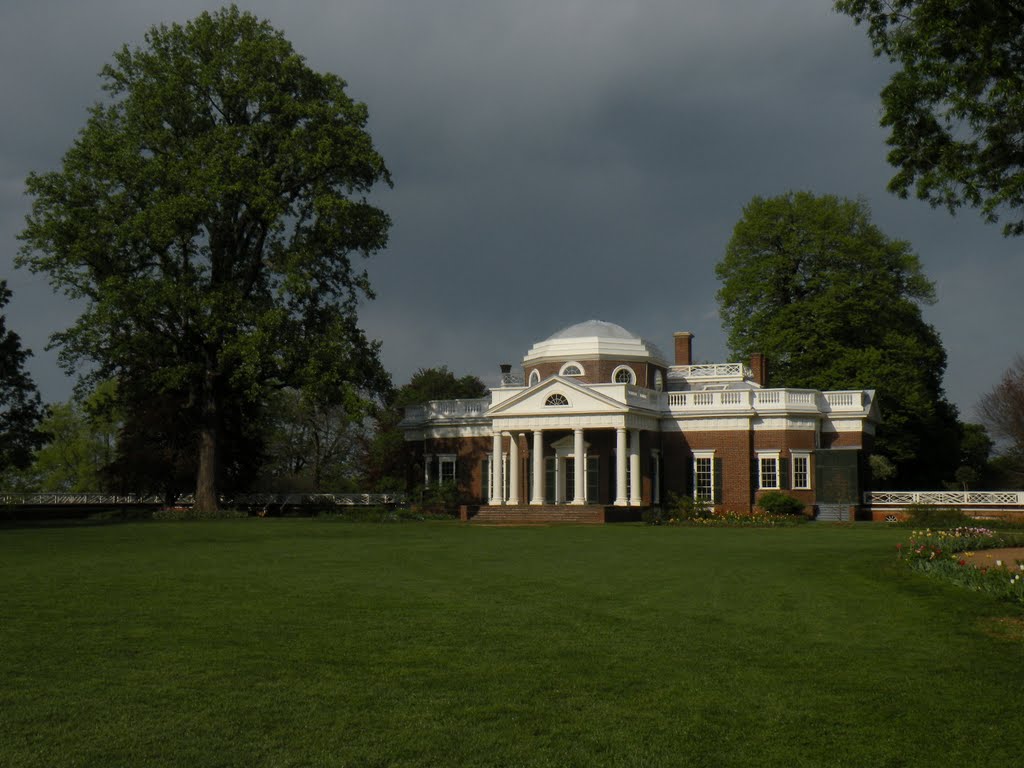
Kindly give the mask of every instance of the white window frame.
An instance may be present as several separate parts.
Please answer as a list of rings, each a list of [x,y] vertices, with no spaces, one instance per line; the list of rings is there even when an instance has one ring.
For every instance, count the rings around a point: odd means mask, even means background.
[[[660,369],[656,369],[654,377],[654,389],[659,392],[664,391],[664,378],[662,373]]]
[[[561,366],[559,373],[560,376],[577,377],[585,375],[585,369],[583,365],[576,361],[568,361]],[[574,366],[579,370],[579,373],[566,373],[567,369]]]
[[[445,482],[445,472],[444,467],[449,464],[451,468],[451,482],[457,482],[457,454],[437,454],[437,478],[439,486]]]
[[[713,503],[715,498],[715,470],[714,466],[715,456],[715,450],[706,451],[699,450],[693,452],[693,495],[694,499],[701,500]],[[708,461],[708,472],[707,495],[700,493],[701,487],[700,488],[698,469],[698,461]]]
[[[780,450],[774,450],[772,451],[756,451],[758,474],[758,486],[759,490],[777,490],[781,489],[781,478],[779,474],[780,460]],[[765,485],[765,461],[770,461],[774,463],[774,471],[775,485]]]
[[[611,377],[611,382],[619,384],[619,383],[631,385],[635,385],[637,380],[635,372],[629,365],[620,365],[613,370]],[[617,380],[617,376],[623,371],[628,373],[629,377],[629,382],[621,382]]]
[[[540,375],[538,370],[534,369],[531,372],[529,376],[529,386],[534,386],[540,382]]]
[[[810,490],[812,486],[811,484],[810,461],[810,451],[791,451],[791,482],[790,487],[795,490]],[[800,485],[797,481],[797,463],[800,459],[806,462],[805,471],[805,483]]]

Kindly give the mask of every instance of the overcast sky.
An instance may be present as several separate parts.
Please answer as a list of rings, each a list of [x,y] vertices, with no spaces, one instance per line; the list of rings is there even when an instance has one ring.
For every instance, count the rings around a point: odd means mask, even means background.
[[[375,196],[394,220],[390,246],[367,263],[378,298],[360,310],[366,332],[383,342],[383,360],[399,385],[419,368],[443,364],[495,384],[499,362],[518,364],[531,344],[572,323],[594,318],[616,322],[670,350],[673,331],[691,330],[697,360],[724,361],[724,335],[717,312],[715,268],[744,205],[753,197],[802,190],[866,198],[885,233],[911,242],[937,286],[939,301],[924,314],[939,329],[948,352],[947,392],[968,419],[978,398],[1022,351],[1024,240],[1008,240],[970,211],[957,216],[890,195],[878,96],[889,65],[872,57],[865,31],[831,10],[831,0],[509,0],[497,4],[468,0],[268,0],[237,3],[280,28],[314,69],[336,72],[349,82],[349,95],[369,105],[371,134],[393,173],[394,187]],[[50,334],[69,325],[77,308],[51,292],[46,280],[11,266],[29,203],[23,192],[27,173],[55,169],[81,126],[88,106],[102,97],[98,72],[120,45],[140,43],[148,26],[188,19],[219,4],[186,0],[0,0],[0,272],[14,291],[7,322],[36,353],[30,369],[47,401],[69,398],[71,385],[45,347]]]

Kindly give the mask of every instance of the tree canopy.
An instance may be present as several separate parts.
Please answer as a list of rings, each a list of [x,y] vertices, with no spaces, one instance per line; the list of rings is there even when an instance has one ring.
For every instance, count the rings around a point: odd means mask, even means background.
[[[890,128],[888,160],[898,171],[889,184],[890,190],[905,197],[912,188],[918,197],[953,211],[964,204],[979,209],[990,223],[1010,213],[1003,232],[1012,235],[1024,235],[1024,145],[1019,138],[1024,122],[1024,6],[1017,0],[837,0],[835,7],[859,23],[865,22],[876,56],[885,56],[899,66],[882,92],[882,125]]]
[[[108,98],[91,109],[88,119],[57,172],[30,175],[26,184],[34,199],[17,264],[48,274],[53,285],[86,307],[74,325],[53,337],[68,371],[86,363],[94,379],[117,379],[122,398],[135,398],[127,413],[145,414],[148,402],[182,402],[196,421],[196,503],[199,508],[214,508],[222,472],[222,436],[225,420],[263,402],[269,392],[285,386],[316,387],[325,400],[350,385],[378,391],[389,384],[375,343],[357,325],[358,301],[373,296],[366,273],[352,262],[385,247],[390,221],[366,196],[378,182],[390,182],[389,172],[366,131],[367,107],[350,99],[339,76],[314,72],[278,30],[233,6],[186,23],[152,27],[142,47],[120,49],[101,73]]]
[[[1016,458],[1020,464],[1019,470],[1024,476],[1024,355],[1020,355],[1013,362],[996,385],[982,397],[978,405],[979,415],[994,437],[1001,442],[1006,449],[1005,453]]]
[[[385,406],[378,409],[376,415],[376,428],[366,452],[367,460],[366,487],[382,491],[400,490],[406,487],[406,474],[409,468],[404,448],[404,436],[398,425],[402,418],[404,407],[425,403],[433,400],[481,398],[487,394],[487,387],[479,378],[473,375],[458,377],[445,366],[417,370],[408,383],[392,393]]]
[[[772,198],[756,197],[746,206],[716,272],[722,284],[717,297],[731,353],[743,359],[758,351],[768,355],[768,385],[822,389],[868,388],[876,390],[883,418],[875,448],[896,465],[898,482],[935,484],[952,475],[956,467],[959,435],[955,409],[945,398],[942,381],[947,359],[939,335],[922,317],[921,306],[934,301],[934,291],[909,243],[887,237],[872,222],[865,202],[803,192],[790,193]]]
[[[31,352],[22,346],[20,337],[6,327],[6,317],[2,310],[8,303],[12,294],[8,288],[6,280],[0,280],[0,472],[10,468],[24,468],[31,462],[33,450],[44,442],[46,436],[37,427],[44,414],[44,408],[34,383],[25,369],[25,364]]]

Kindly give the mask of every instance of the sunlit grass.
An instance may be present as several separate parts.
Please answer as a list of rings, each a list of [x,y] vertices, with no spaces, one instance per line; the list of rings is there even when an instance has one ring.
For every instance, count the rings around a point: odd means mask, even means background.
[[[993,622],[1022,615],[1014,607],[923,579],[896,566],[894,545],[906,532],[876,527],[737,530],[621,526],[512,529],[439,524],[355,525],[321,520],[256,520],[0,530],[0,766],[811,766],[1012,765],[1020,759],[1024,645],[1013,633],[992,631]]]

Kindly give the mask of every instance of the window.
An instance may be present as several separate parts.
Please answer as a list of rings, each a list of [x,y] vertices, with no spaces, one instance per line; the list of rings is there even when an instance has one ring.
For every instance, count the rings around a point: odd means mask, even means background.
[[[664,382],[663,375],[661,370],[656,370],[654,380],[654,389],[659,392],[663,391],[664,387]]]
[[[448,482],[455,482],[456,476],[456,457],[454,454],[438,455],[438,479],[441,484]]]
[[[769,453],[759,453],[757,458],[759,485],[760,489],[776,489],[780,488],[779,477],[779,456],[778,452],[773,452]]]
[[[568,406],[569,402],[565,396],[559,393],[555,393],[548,397],[545,402],[545,406],[552,406],[556,407],[561,406]]]
[[[715,500],[715,485],[714,456],[712,451],[711,453],[695,454],[693,467],[694,485],[694,499],[712,502]]]
[[[529,380],[529,385],[532,386],[540,382],[540,376],[539,371],[535,369],[530,373]]]
[[[810,489],[809,458],[809,453],[800,453],[792,452],[792,458],[793,462],[792,469],[792,488],[797,489]]]
[[[617,383],[631,384],[635,383],[635,375],[632,369],[628,366],[623,365],[615,369],[612,376],[612,382]]]
[[[560,375],[565,376],[580,376],[584,375],[584,370],[582,365],[577,362],[567,362],[562,367],[560,371]]]

